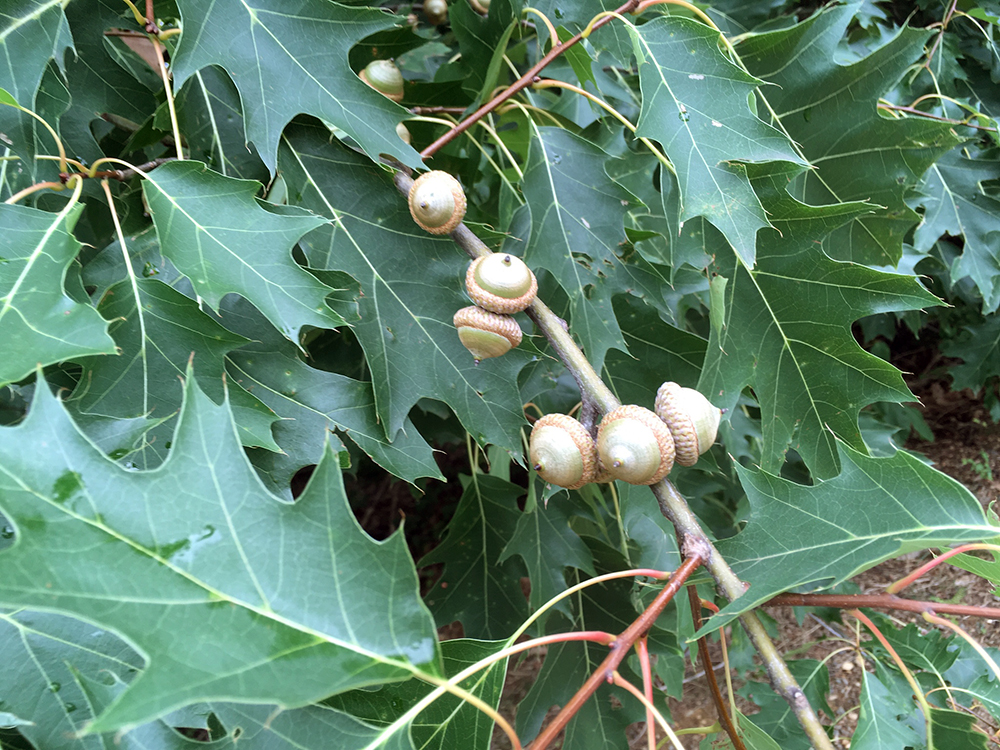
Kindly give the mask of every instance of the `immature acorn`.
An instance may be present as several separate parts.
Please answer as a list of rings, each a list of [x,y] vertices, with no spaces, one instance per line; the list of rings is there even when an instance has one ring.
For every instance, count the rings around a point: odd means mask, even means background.
[[[477,12],[483,15],[487,15],[489,10],[490,4],[490,0],[469,0],[471,7]]]
[[[407,144],[411,144],[411,135],[408,129],[403,122],[399,122],[396,127],[396,132],[400,139]]]
[[[463,219],[467,205],[464,191],[458,180],[446,172],[435,170],[422,174],[413,182],[408,195],[410,213],[416,223],[431,234],[447,234],[453,231]]]
[[[616,478],[632,484],[651,485],[661,480],[670,472],[674,462],[674,444],[670,433],[663,421],[650,410],[634,405],[625,405],[616,408],[606,414],[599,426],[597,441],[598,454],[603,469]]]
[[[434,25],[442,25],[448,21],[448,5],[447,0],[425,0],[423,6],[424,13],[430,23]]]
[[[579,421],[567,415],[552,413],[542,417],[534,424],[529,441],[529,455],[532,466],[546,482],[568,489],[577,489],[595,480],[598,469],[597,447],[590,434]]]
[[[477,364],[484,359],[500,356],[521,343],[522,332],[518,324],[512,317],[489,312],[476,306],[470,306],[461,309],[454,315],[453,322],[458,331],[461,342],[473,355]]]
[[[675,444],[676,461],[683,466],[692,466],[697,462],[700,455],[708,450],[715,441],[721,418],[721,410],[710,403],[706,397],[697,390],[681,386],[673,382],[664,382],[658,390],[655,403],[655,413],[662,419],[669,429]]]
[[[364,82],[377,91],[396,102],[401,101],[404,95],[404,80],[398,67],[391,60],[372,60],[361,72],[359,76]]]
[[[518,257],[502,253],[478,257],[471,263],[467,271],[465,283],[469,297],[479,306],[492,312],[509,315],[524,310],[535,298],[537,291],[537,280],[528,266]]]

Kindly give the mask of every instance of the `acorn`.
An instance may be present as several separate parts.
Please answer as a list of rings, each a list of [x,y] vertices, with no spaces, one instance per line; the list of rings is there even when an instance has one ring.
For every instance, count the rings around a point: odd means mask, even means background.
[[[693,466],[698,460],[699,456],[708,450],[715,441],[721,418],[721,410],[710,403],[706,397],[697,390],[681,386],[673,382],[664,382],[658,390],[655,403],[655,413],[667,426],[674,440],[676,461],[683,466]]]
[[[408,198],[410,213],[416,223],[431,234],[447,234],[453,231],[463,219],[467,205],[464,190],[456,178],[446,172],[435,170],[420,175],[413,183],[410,189]]]
[[[634,405],[623,405],[607,413],[598,428],[597,444],[599,457],[602,467],[615,478],[632,484],[651,485],[663,479],[670,471],[674,462],[674,444],[669,430],[663,421],[650,410]]]
[[[461,309],[454,314],[453,322],[458,331],[461,342],[473,355],[477,364],[483,359],[500,356],[522,343],[522,332],[516,321],[510,316],[492,313],[475,306],[470,306]]]
[[[490,0],[469,0],[471,6],[478,14],[487,15],[490,7]]]
[[[447,23],[448,19],[448,5],[447,0],[425,0],[423,6],[423,11],[429,22],[434,25],[441,25]]]
[[[403,122],[399,122],[396,127],[396,132],[398,136],[401,140],[407,144],[411,144],[411,137],[410,133],[408,129]]]
[[[477,258],[469,266],[466,276],[466,287],[469,297],[479,306],[492,312],[509,315],[524,310],[535,298],[537,291],[537,280],[528,266],[518,257],[501,253],[495,253]]]
[[[359,76],[364,82],[377,91],[396,102],[402,101],[404,94],[403,90],[404,80],[398,67],[391,60],[373,60],[362,70]]]
[[[529,441],[529,455],[532,466],[546,482],[568,489],[578,489],[596,479],[598,464],[596,445],[590,434],[579,421],[567,415],[552,413],[542,417],[534,424]]]

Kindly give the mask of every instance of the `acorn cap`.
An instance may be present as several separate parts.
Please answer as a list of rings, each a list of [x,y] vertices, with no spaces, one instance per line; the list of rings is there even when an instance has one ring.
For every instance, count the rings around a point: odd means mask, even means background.
[[[463,344],[473,355],[477,363],[483,359],[500,356],[521,343],[523,333],[513,317],[492,313],[475,306],[470,306],[461,309],[454,314],[453,322],[458,331],[459,338]]]
[[[408,195],[410,213],[416,223],[431,234],[447,234],[453,231],[461,222],[465,214],[467,204],[465,194],[459,181],[447,172],[436,170],[432,170],[421,175],[413,182]]]
[[[566,414],[546,414],[534,424],[529,441],[529,455],[532,466],[546,482],[568,489],[577,489],[594,480],[598,465],[596,446],[592,437],[579,421]]]
[[[362,70],[359,76],[364,82],[377,91],[396,102],[402,101],[404,94],[404,80],[398,67],[391,60],[373,60]]]
[[[715,441],[721,418],[721,410],[710,403],[706,397],[697,390],[680,386],[673,382],[664,382],[658,390],[655,403],[655,411],[668,427],[674,440],[676,452],[676,461],[683,466],[692,466],[697,462],[700,455],[708,450]]]
[[[528,266],[519,257],[501,253],[494,253],[487,256],[482,256],[473,260],[467,271],[465,283],[470,298],[479,306],[490,311],[508,315],[524,310],[534,300],[537,293],[537,280]]]
[[[603,468],[615,478],[634,484],[651,485],[663,479],[671,470],[674,462],[674,444],[668,428],[652,411],[636,405],[623,405],[607,413],[599,426],[597,441],[599,457]]]

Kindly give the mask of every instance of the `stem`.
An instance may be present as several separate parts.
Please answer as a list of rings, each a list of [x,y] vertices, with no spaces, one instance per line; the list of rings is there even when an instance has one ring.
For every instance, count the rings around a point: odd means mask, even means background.
[[[928,748],[934,748],[931,712],[931,708],[927,700],[912,674],[901,658],[882,633],[866,615],[856,609],[847,612],[863,623],[875,636],[890,655],[904,676],[914,694],[915,698],[920,705],[925,718],[926,730],[926,743]]]
[[[544,750],[562,731],[583,705],[596,691],[602,682],[611,681],[618,666],[627,655],[633,644],[650,629],[658,616],[693,572],[703,563],[699,554],[695,553],[684,561],[646,610],[617,638],[606,658],[565,705],[554,719],[538,736],[530,746],[531,750]]]
[[[735,750],[747,750],[730,715],[726,708],[715,674],[710,654],[708,649],[707,636],[703,636],[698,641],[699,654],[702,661],[710,691],[721,723],[728,735]],[[695,632],[701,629],[702,624],[701,611],[701,600],[696,588],[692,586],[688,590]],[[725,633],[720,631],[721,639],[725,640]]]
[[[988,653],[979,641],[974,638],[963,629],[945,618],[940,617],[929,612],[924,612],[922,616],[926,621],[949,629],[968,642],[972,647],[988,665],[995,676],[1000,680],[1000,668],[995,661]]]
[[[164,87],[176,147],[177,159],[184,160],[181,136],[170,80],[170,75],[167,70],[163,54],[163,47],[154,35],[151,40],[157,59]],[[151,19],[147,24],[147,30],[151,27],[156,30],[155,20]],[[147,6],[151,12],[151,1]]]
[[[1000,552],[1000,546],[986,543],[974,543],[964,545],[951,549],[939,556],[919,567],[903,578],[890,585],[885,591],[889,594],[895,594],[901,591],[938,565],[953,557],[966,551],[987,550],[994,552]]]
[[[520,78],[497,97],[493,98],[460,123],[452,130],[444,134],[420,153],[421,158],[428,159],[466,129],[531,84],[534,78],[550,63],[565,51],[579,42],[583,37],[582,33],[574,36],[568,40],[553,47],[537,64],[533,66]],[[629,12],[638,5],[638,0],[628,0],[614,12],[619,13]],[[612,20],[610,16],[593,23],[593,30]]]
[[[828,607],[851,609],[860,607],[925,613],[925,612],[996,619],[1000,619],[1000,608],[985,607],[903,599],[890,594],[874,595],[860,595],[804,594],[787,593],[776,596],[761,606],[797,606]]]
[[[657,722],[667,735],[676,750],[684,750],[679,739],[660,712],[653,704],[650,698],[637,689],[636,687],[626,680],[615,670],[612,674],[611,681],[616,685],[625,689],[632,694],[645,705],[648,714],[655,716]],[[651,739],[655,733],[651,725],[647,730]]]
[[[601,379],[570,335],[563,322],[537,297],[525,311],[542,332],[577,382],[585,406],[593,406],[605,413],[621,404]],[[669,481],[664,480],[651,487],[664,514],[706,567],[727,600],[733,601],[744,593],[744,585],[714,547],[685,501]],[[752,611],[739,616],[743,625],[764,663],[773,689],[787,701],[816,750],[834,750],[824,729],[759,620]],[[462,222],[449,236],[474,259],[491,253],[490,249]],[[405,197],[414,181],[402,169],[394,174],[395,185]],[[590,689],[588,696],[598,687],[599,678]],[[531,750],[541,750],[546,746],[534,744]],[[570,708],[568,703],[559,716]]]
[[[61,182],[51,182],[47,181],[34,184],[23,189],[5,200],[5,204],[14,204],[32,193],[45,189],[51,189],[57,191],[64,190],[66,186]]]
[[[787,701],[815,750],[834,750],[825,730],[757,616],[751,611],[740,616],[740,620],[750,639],[763,661],[772,688]],[[651,487],[665,517],[672,522],[677,532],[688,540],[695,540],[707,550],[704,564],[711,574],[724,597],[731,602],[737,599],[745,592],[743,584],[708,539],[683,497],[669,481],[663,480]]]
[[[643,681],[643,693],[646,705],[646,729],[648,750],[655,750],[655,738],[653,692],[653,686],[647,636],[643,636],[635,644]]]

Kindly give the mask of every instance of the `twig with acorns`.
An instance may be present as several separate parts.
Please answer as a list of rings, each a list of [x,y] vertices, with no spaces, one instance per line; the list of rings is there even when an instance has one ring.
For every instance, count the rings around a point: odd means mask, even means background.
[[[675,461],[692,464],[714,442],[721,414],[701,393],[666,382],[657,393],[656,413],[635,405],[622,406],[572,339],[564,322],[536,296],[524,309],[576,380],[583,404],[582,414],[603,415],[594,441],[591,429],[565,415],[550,415],[536,422],[529,448],[531,462],[544,479],[568,488],[618,478],[628,482],[650,485],[662,511],[682,539],[695,546],[722,595],[730,602],[745,593],[744,584],[714,547],[684,498],[666,478]],[[429,232],[448,235],[472,257],[474,263],[467,275],[481,288],[488,287],[491,295],[502,298],[525,286],[523,263],[508,254],[494,254],[462,221],[467,203],[458,180],[444,172],[428,172],[414,181],[402,167],[393,175],[396,186],[408,199],[412,216]],[[816,748],[832,750],[822,725],[756,614],[750,610],[739,617],[762,661],[775,692],[784,698]],[[458,312],[455,321],[461,340],[473,342],[472,354],[479,360],[505,353],[520,343],[520,327],[508,316],[514,328],[479,327],[478,321],[486,316],[504,317],[477,306],[474,313]],[[478,258],[494,259],[485,269],[496,269],[498,282],[475,264]],[[469,295],[476,301],[478,291]]]

